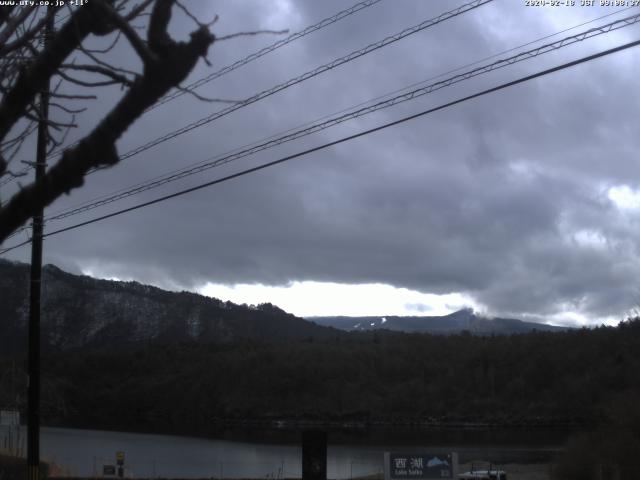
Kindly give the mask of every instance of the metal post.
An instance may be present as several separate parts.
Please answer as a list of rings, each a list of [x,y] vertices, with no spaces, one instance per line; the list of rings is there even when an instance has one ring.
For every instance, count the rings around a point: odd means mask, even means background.
[[[27,444],[27,480],[39,480],[40,474],[39,469],[40,453],[39,437],[40,427],[40,313],[42,254],[43,214],[43,208],[41,207],[33,214],[33,225],[31,263],[30,298],[28,349],[28,406],[27,419],[28,423]],[[36,183],[44,176],[46,168],[47,127],[50,82],[48,78],[40,96],[40,119],[38,127],[35,177]],[[45,49],[49,43],[54,28],[53,15],[50,15],[45,27],[44,36]],[[53,7],[48,7],[47,16],[51,13]]]
[[[302,438],[303,447],[302,456],[302,476],[303,480],[327,480],[327,435],[326,431],[316,430],[303,431]]]

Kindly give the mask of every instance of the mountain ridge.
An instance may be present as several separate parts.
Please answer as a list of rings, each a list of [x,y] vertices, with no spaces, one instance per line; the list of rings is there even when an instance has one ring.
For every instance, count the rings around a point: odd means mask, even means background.
[[[307,317],[305,318],[320,325],[332,327],[347,331],[373,331],[382,330],[399,331],[409,333],[454,334],[466,331],[476,335],[509,334],[525,333],[533,331],[563,331],[569,328],[518,320],[510,318],[488,317],[475,314],[472,308],[464,308],[448,315],[438,316],[327,316]]]
[[[173,292],[137,282],[98,279],[84,275],[75,275],[50,264],[43,266],[42,308],[42,346],[46,350],[97,349],[186,342],[209,343],[231,343],[241,341],[256,341],[321,340],[338,338],[384,330],[409,333],[454,334],[466,331],[480,335],[524,333],[534,330],[558,330],[558,327],[523,322],[513,319],[488,319],[476,316],[469,308],[441,317],[316,317],[304,319],[291,314],[269,303],[257,305],[239,305],[187,291]],[[0,352],[10,354],[25,351],[29,306],[29,264],[0,260]],[[355,319],[361,327],[352,328]]]
[[[139,283],[97,279],[87,276],[70,274],[50,264],[43,267],[42,308],[42,329],[43,349],[66,350],[77,348],[98,348],[140,345],[145,343],[216,342],[228,343],[245,340],[259,341],[317,339],[333,338],[345,334],[337,329],[320,326],[288,313],[269,303],[255,306],[239,305],[190,292],[172,292]],[[2,260],[0,264],[0,330],[0,351],[10,353],[21,351],[25,345],[28,316],[29,265]]]

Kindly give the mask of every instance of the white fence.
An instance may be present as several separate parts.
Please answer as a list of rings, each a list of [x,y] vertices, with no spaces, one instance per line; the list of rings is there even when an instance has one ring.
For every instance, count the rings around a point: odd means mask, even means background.
[[[7,456],[24,457],[26,456],[26,437],[23,430],[17,425],[0,425],[0,453]]]

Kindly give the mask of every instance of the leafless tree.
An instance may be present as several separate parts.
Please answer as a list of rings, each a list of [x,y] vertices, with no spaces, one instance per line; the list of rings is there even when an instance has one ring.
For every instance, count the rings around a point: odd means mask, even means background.
[[[60,115],[47,122],[49,132],[47,139],[49,152],[60,149],[68,130],[75,126],[75,116],[82,111],[82,102],[90,100],[96,96],[64,93],[60,86],[66,84],[86,88],[121,85],[123,93],[118,103],[81,140],[62,150],[58,160],[46,172],[42,180],[22,187],[0,207],[0,243],[27,222],[37,209],[48,205],[61,195],[81,186],[88,171],[115,165],[119,160],[115,141],[151,106],[171,89],[180,85],[201,58],[205,59],[209,48],[215,39],[208,26],[200,22],[176,0],[91,0],[80,6],[61,8],[30,6],[0,6],[0,179],[0,183],[22,174],[21,165],[16,157],[27,138],[35,131],[42,116],[38,103],[40,93],[51,83],[50,107]],[[168,29],[174,6],[181,9],[195,21],[197,25],[187,42],[176,41],[169,36]],[[121,39],[128,42],[140,61],[140,71],[129,70],[109,59],[108,54]],[[90,48],[92,37],[114,37],[109,47],[100,50]],[[46,42],[42,40],[48,18],[53,15],[57,16],[56,25]]]

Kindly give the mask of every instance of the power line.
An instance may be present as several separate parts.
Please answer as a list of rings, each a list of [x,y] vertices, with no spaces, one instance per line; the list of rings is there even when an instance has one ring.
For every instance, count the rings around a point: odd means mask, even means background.
[[[145,202],[114,212],[44,234],[43,237],[48,237],[75,229],[152,205],[240,177],[273,166],[367,135],[462,103],[492,93],[581,64],[640,45],[640,39],[590,55],[532,74],[484,90],[403,118],[351,135],[269,162],[211,181]],[[31,242],[27,241],[0,251],[1,255]]]
[[[106,194],[65,209],[53,214],[48,220],[52,220],[60,214],[88,205],[93,205],[98,202],[132,190],[168,176],[182,172],[189,168],[205,164],[211,161],[249,147],[257,145],[264,141],[274,139],[285,134],[313,124],[336,115],[342,114],[354,109],[391,96],[431,81],[476,65],[486,61],[548,39],[561,34],[637,7],[631,6],[590,20],[522,44],[447,71],[393,91],[330,114],[325,115],[314,120],[243,145],[216,156],[193,164],[189,167],[185,167],[162,174],[134,185],[117,190],[109,194]],[[17,234],[19,230],[10,235],[7,239]]]
[[[339,124],[419,97],[483,74],[553,51],[598,35],[604,34],[640,22],[640,13],[605,25],[584,31],[579,33],[494,62],[396,96],[363,108],[316,123],[310,126],[233,153],[216,156],[192,166],[152,180],[138,184],[130,188],[51,216],[47,220],[59,220],[77,214],[85,212],[172,182],[239,159],[281,144],[312,134]]]
[[[159,144],[202,126],[281,91],[368,54],[398,41],[406,37],[438,24],[455,17],[493,1],[494,0],[475,0],[408,28],[396,34],[387,37],[377,42],[370,44],[363,48],[352,52],[280,84],[258,93],[249,98],[227,107],[157,138],[133,149],[120,156],[121,160],[127,159]]]
[[[287,38],[289,38],[293,37],[297,35],[302,36],[303,32],[305,34],[310,33],[311,29],[315,29],[316,30],[324,26],[326,26],[327,22],[331,21],[331,23],[335,22],[334,17],[341,17],[354,12],[350,11],[361,5],[364,5],[369,6],[375,2],[371,3],[367,2],[362,2],[359,4],[357,4],[352,7],[351,8],[338,13],[332,17],[327,18],[316,24],[306,28],[306,29],[301,32],[298,32]],[[169,174],[164,174],[141,183],[134,185],[134,186],[119,190],[115,192],[116,194],[125,191],[129,190],[129,189],[144,185],[148,182],[154,180],[162,178],[166,175],[168,175]],[[229,153],[238,150],[257,143],[261,141],[259,140],[256,141],[249,144],[246,144],[233,150],[226,152]],[[619,12],[615,12],[584,23],[590,23],[598,20],[601,18],[612,15]],[[357,107],[378,99],[383,97],[378,97],[371,100],[367,101],[369,102],[364,102],[354,106],[353,108]],[[97,197],[100,199],[105,198],[109,199],[115,194],[109,194],[105,195],[101,196],[103,197]],[[50,217],[49,220],[53,220],[58,219],[58,214],[54,214],[54,216]],[[18,230],[8,237],[6,238],[10,238],[20,232],[20,230]],[[293,128],[285,131],[284,133],[295,130],[296,127]],[[268,137],[266,138],[275,138],[275,137],[280,134],[276,134]],[[442,74],[438,76],[431,78],[438,78],[439,76],[446,75],[446,73],[450,73],[451,71]],[[239,60],[239,61],[233,64],[234,65],[245,61],[243,60]],[[59,151],[51,153],[53,154],[51,155],[55,155],[59,153],[60,153],[60,149]],[[349,109],[346,109],[335,113],[341,113],[348,110]],[[327,115],[327,116],[322,117],[318,120],[325,118],[327,118],[331,115]],[[224,69],[223,69],[211,75],[216,75]],[[191,86],[202,81],[204,79],[202,79],[197,82],[195,82]],[[576,28],[585,24],[582,24],[571,28]],[[214,158],[215,157],[211,157],[210,159],[203,161],[206,162]],[[183,169],[181,169],[170,173],[176,173]],[[270,48],[272,47],[265,47],[262,51]],[[8,179],[7,183],[12,181],[14,179]],[[70,209],[68,208],[64,210],[62,212],[66,212]],[[280,44],[280,42],[276,42],[272,45]],[[28,171],[30,167],[27,167],[27,169],[24,173],[28,172]],[[288,39],[285,39],[281,41],[282,42],[288,41]],[[487,58],[492,58],[497,55],[500,55],[498,54],[495,55]],[[459,68],[455,70],[458,70],[466,67],[459,67]],[[88,202],[83,202],[83,203],[79,205],[84,205]],[[558,32],[554,34],[555,35],[556,35],[563,32]],[[302,126],[307,125],[314,122],[310,122]],[[98,170],[95,170],[88,172],[91,173]],[[75,207],[71,207],[74,211],[75,211]],[[90,202],[93,202],[98,199],[94,199],[94,200]],[[0,186],[4,185],[0,182]],[[376,0],[376,2],[380,1],[381,0]],[[460,8],[464,8],[464,5],[461,7]],[[515,47],[518,48],[522,47],[522,45],[519,47]],[[543,39],[545,38],[549,38],[547,37],[543,37]],[[477,63],[483,60],[479,60]],[[69,146],[68,146],[64,148],[69,148]],[[542,39],[538,39],[537,41],[541,40]],[[361,8],[359,9],[363,8],[365,7],[359,7]],[[627,8],[631,8],[633,7],[629,7]],[[364,48],[368,48],[370,47],[366,47]],[[227,68],[229,67],[225,67],[225,69]],[[121,158],[125,158],[124,156]],[[63,218],[65,217],[61,217],[59,218]],[[490,1],[492,0],[487,0]],[[353,10],[356,11],[358,10]],[[507,50],[510,51],[512,50]],[[250,57],[245,57],[248,58]],[[205,77],[208,78],[210,77]],[[424,80],[427,81],[429,80]],[[404,87],[407,88],[409,87]],[[123,154],[126,155],[128,154]],[[224,155],[226,154],[221,154]]]
[[[303,37],[337,22],[353,14],[378,3],[383,0],[365,0],[307,27],[306,28],[257,51],[198,80],[183,88],[162,98],[155,104],[145,111],[149,111],[218,78],[271,52]],[[49,157],[53,157],[59,154],[65,149],[69,148],[77,144],[78,141],[62,149],[52,152]],[[23,176],[33,168],[29,166],[18,172],[17,176]],[[16,177],[9,177],[0,182],[0,187],[13,181]],[[71,16],[71,13],[64,17],[56,20],[56,23],[62,22]]]
[[[48,218],[48,221],[61,219],[76,214],[84,212],[174,181],[232,161],[315,132],[320,127],[325,124],[315,124],[311,122],[304,125],[311,125],[311,129],[305,129],[290,135],[278,138],[278,134],[266,138],[275,140],[261,144],[257,141],[200,162],[186,169],[180,169],[98,198],[67,209]],[[634,24],[639,20],[637,15],[617,20],[610,23],[578,34],[499,61],[491,65],[492,70],[532,57],[534,53],[541,54],[591,37]],[[428,81],[482,62],[484,61],[538,42],[579,27],[622,12],[635,7],[629,7],[622,10],[605,15],[541,38],[490,56],[467,65],[457,68],[404,88],[352,107],[353,108],[424,83]],[[384,108],[400,102],[401,96],[386,101],[390,103],[381,102],[371,107],[351,113],[352,118]],[[402,101],[415,98],[421,94],[415,90],[406,95],[412,96]],[[22,227],[9,236],[7,240],[23,231],[28,227]],[[340,123],[334,118],[328,122],[336,122],[324,128]],[[344,116],[341,121],[349,120],[348,116]],[[240,150],[253,145],[252,149]],[[486,65],[473,71],[485,69]],[[346,109],[336,113],[340,113],[350,110]],[[436,84],[425,87],[429,89]],[[294,131],[294,128],[283,133]],[[486,71],[477,73],[485,73],[491,70]],[[330,115],[320,119],[328,118]]]
[[[283,137],[271,136],[266,139],[276,139],[262,144],[253,143],[254,147],[246,150],[231,152],[200,162],[193,167],[178,170],[119,191],[73,208],[65,210],[48,218],[48,221],[57,220],[88,211],[99,207],[189,176],[230,162],[272,147],[319,131],[318,127],[325,124],[315,125],[311,124],[311,129],[305,129]],[[507,65],[533,57],[533,53],[541,54],[585,39],[633,24],[640,20],[639,14],[614,21],[608,24],[585,31],[575,35],[496,62],[490,65],[493,70]],[[404,95],[414,95],[409,98],[402,99],[402,95],[341,117],[343,121],[353,118],[421,96],[417,90]],[[489,59],[507,53],[567,31],[612,15],[608,14],[585,23],[572,27],[542,38],[488,57]],[[438,78],[454,71],[459,71],[467,66],[463,66],[432,78]],[[328,128],[338,123],[335,118],[328,121],[330,124],[320,129]],[[491,70],[485,70],[487,66],[473,70],[480,72],[476,74],[486,73]],[[14,232],[8,239],[24,231],[27,227],[23,227]],[[474,65],[480,63],[483,59],[468,65]],[[430,89],[438,84],[434,84],[424,88]],[[463,77],[474,71],[461,75]],[[397,91],[403,91],[410,86]],[[419,84],[426,83],[427,79]],[[431,92],[427,91],[422,94]]]
[[[326,27],[357,12],[373,5],[382,0],[367,0],[356,4],[349,8],[341,11],[313,25],[309,26],[302,30],[294,33],[285,38],[275,42],[268,46],[216,71],[188,85],[181,90],[176,91],[162,98],[155,104],[146,110],[149,111],[218,78],[267,54],[275,50],[309,34]]]

